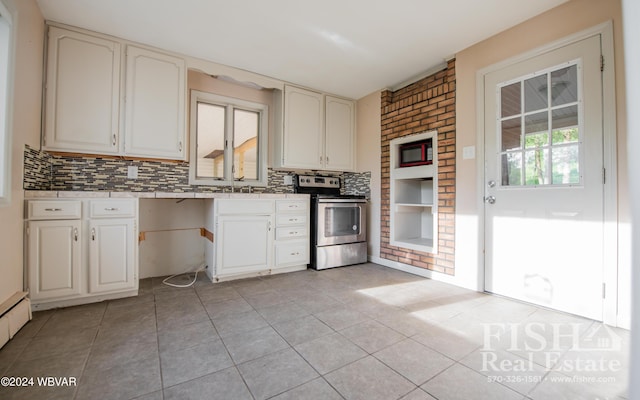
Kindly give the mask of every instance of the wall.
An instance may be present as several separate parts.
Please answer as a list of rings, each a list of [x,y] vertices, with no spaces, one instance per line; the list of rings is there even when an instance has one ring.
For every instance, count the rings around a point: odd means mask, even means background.
[[[357,171],[370,171],[370,199],[367,212],[368,236],[368,257],[379,257],[380,251],[380,232],[381,186],[381,167],[380,162],[381,156],[380,139],[381,126],[380,119],[381,97],[379,92],[375,92],[357,101],[356,107],[357,123],[357,135],[356,140],[357,146],[356,163]]]
[[[474,160],[463,160],[461,156],[463,146],[477,146],[476,74],[478,70],[612,19],[614,28],[618,148],[618,181],[619,225],[621,232],[619,247],[620,272],[623,276],[622,282],[628,283],[630,245],[628,236],[622,230],[628,229],[629,217],[628,183],[626,147],[625,94],[625,83],[621,29],[622,25],[620,4],[619,0],[573,0],[462,51],[456,54],[458,91],[457,114],[457,160],[458,172],[457,191],[458,195],[456,231],[460,233],[456,239],[456,282],[463,286],[482,290],[482,269],[478,246],[482,239],[478,217],[483,211],[478,200],[483,194],[478,191],[478,179],[482,174]],[[629,314],[628,288],[621,287],[621,296],[628,296],[620,304],[620,314]]]
[[[455,157],[456,131],[456,61],[451,59],[445,69],[396,91],[382,91],[381,98],[381,209],[380,227],[381,233],[380,258],[450,275],[454,275],[455,239],[454,223],[456,195],[455,191],[456,173]],[[389,144],[392,139],[437,129],[437,164],[438,192],[437,197],[438,211],[436,220],[438,232],[438,251],[434,254],[416,251],[390,245],[390,153]]]
[[[637,39],[640,35],[640,26],[637,22],[640,18],[640,3],[636,0],[623,0],[625,55],[628,88],[627,93],[627,102],[629,110],[640,110],[640,77],[637,73],[640,69],[640,49],[637,44]],[[637,172],[630,175],[629,190],[631,194],[631,208],[633,225],[637,227],[640,223],[640,177],[637,173],[640,169],[640,160],[636,153],[640,146],[640,116],[637,112],[627,114],[628,126],[628,153],[629,159],[628,172]],[[634,306],[632,323],[631,366],[630,377],[640,377],[640,232],[636,229],[633,233],[633,281],[632,286],[634,294],[633,301]],[[629,399],[640,399],[640,379],[629,379]]]
[[[0,252],[2,259],[0,266],[0,302],[4,301],[14,293],[23,289],[23,201],[23,154],[25,143],[37,147],[40,136],[40,109],[41,103],[44,30],[44,20],[34,0],[2,0],[12,14],[14,35],[13,97],[9,102],[13,105],[11,141],[12,148],[11,179],[11,203],[5,207],[0,207]]]

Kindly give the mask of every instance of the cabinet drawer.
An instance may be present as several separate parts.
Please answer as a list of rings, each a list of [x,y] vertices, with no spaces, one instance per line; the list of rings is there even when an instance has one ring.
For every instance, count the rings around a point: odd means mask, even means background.
[[[295,244],[280,244],[276,246],[275,253],[275,263],[276,267],[291,265],[308,264],[309,261],[308,248],[306,243],[297,243]]]
[[[224,214],[251,214],[256,215],[273,214],[273,200],[245,199],[221,199],[215,201],[217,204],[217,213],[221,215]]]
[[[302,224],[306,224],[308,219],[308,214],[278,214],[276,218],[276,225],[279,226],[298,225]]]
[[[82,210],[82,205],[81,201],[47,200],[49,201],[28,201],[28,219],[35,220],[45,220],[68,219],[77,219],[81,218]]]
[[[280,227],[276,228],[276,240],[294,238],[302,238],[308,236],[306,226],[297,225],[299,226],[284,227]]]
[[[126,217],[134,217],[136,214],[135,200],[124,199],[122,200],[92,200],[90,203],[90,217],[93,218]]]
[[[278,200],[277,203],[277,212],[303,211],[307,211],[307,202],[302,200]]]

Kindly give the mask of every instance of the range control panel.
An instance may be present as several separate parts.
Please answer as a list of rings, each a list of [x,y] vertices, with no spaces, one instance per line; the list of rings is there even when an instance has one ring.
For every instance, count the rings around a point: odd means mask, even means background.
[[[338,177],[325,176],[313,175],[297,175],[297,186],[304,188],[340,188],[340,178]]]

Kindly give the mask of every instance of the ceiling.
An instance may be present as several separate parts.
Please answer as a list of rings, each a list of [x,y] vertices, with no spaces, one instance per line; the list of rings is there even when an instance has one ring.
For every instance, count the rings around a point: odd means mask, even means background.
[[[567,1],[561,0],[313,0],[37,0],[45,19],[93,30],[183,54],[254,72],[284,81],[356,99],[384,88],[392,88],[435,67],[465,48]]]

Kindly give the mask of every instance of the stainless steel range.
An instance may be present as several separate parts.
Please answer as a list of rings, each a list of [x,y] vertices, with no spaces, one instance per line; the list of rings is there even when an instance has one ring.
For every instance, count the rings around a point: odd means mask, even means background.
[[[362,196],[340,195],[340,179],[336,177],[313,175],[297,175],[294,184],[295,193],[306,193],[311,195],[311,267],[318,270],[361,263],[367,262],[366,227],[366,199]]]

